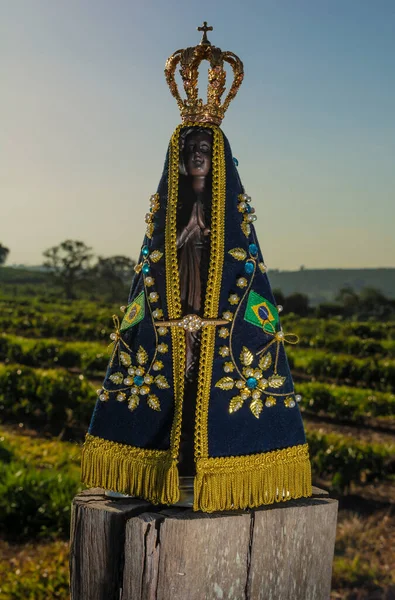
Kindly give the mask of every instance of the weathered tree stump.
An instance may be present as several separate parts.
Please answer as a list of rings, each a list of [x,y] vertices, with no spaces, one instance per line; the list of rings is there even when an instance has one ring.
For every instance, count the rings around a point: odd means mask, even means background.
[[[337,515],[337,501],[331,499],[321,490],[314,488],[313,498],[296,500],[252,510],[207,514],[177,507],[154,507],[143,500],[131,499],[108,499],[100,489],[86,490],[73,500],[70,563],[71,577],[71,600],[329,600]]]

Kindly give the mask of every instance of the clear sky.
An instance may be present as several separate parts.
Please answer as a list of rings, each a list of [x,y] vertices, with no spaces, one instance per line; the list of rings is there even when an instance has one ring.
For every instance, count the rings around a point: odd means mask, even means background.
[[[180,121],[177,107],[165,83],[163,69],[166,58],[177,49],[199,43],[196,27],[206,20],[215,27],[209,38],[214,44],[238,54],[245,64],[245,79],[237,97],[231,104],[222,126],[239,161],[239,174],[258,211],[257,232],[267,264],[273,268],[380,267],[395,266],[395,0],[203,0],[194,3],[171,0],[106,0],[3,0],[0,4],[0,241],[11,249],[8,263],[40,264],[43,250],[67,238],[83,240],[102,256],[121,254],[136,257],[141,245],[149,197],[157,188],[170,135]]]

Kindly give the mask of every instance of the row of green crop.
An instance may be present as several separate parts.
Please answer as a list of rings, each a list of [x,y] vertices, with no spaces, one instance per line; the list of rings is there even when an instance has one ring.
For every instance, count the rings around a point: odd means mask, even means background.
[[[11,334],[20,335],[37,338],[46,337],[52,337],[83,341],[97,341],[107,340],[113,328],[111,321],[111,316],[109,313],[106,318],[101,323],[99,319],[74,322],[68,315],[52,315],[29,317],[15,317],[8,319],[4,316],[0,316],[0,331]]]
[[[377,356],[382,358],[395,356],[395,341],[389,340],[378,341],[373,339],[364,339],[354,336],[346,336],[342,335],[330,336],[325,336],[320,334],[308,338],[304,335],[299,336],[298,347],[324,349],[331,352],[338,353],[346,353],[352,355],[357,358],[361,358]]]
[[[287,354],[290,365],[295,371],[314,377],[331,379],[344,382],[351,385],[370,387],[374,389],[391,392],[395,386],[395,359],[381,359],[371,358],[360,359],[347,355],[327,353],[321,350],[312,350],[293,348],[287,345]]]
[[[86,373],[104,373],[109,359],[109,352],[107,347],[96,342],[66,342],[61,340],[25,338],[3,334],[0,337],[0,362],[11,363],[17,363],[34,367],[46,367],[51,368],[55,367],[72,368],[76,368]]]
[[[386,340],[395,340],[395,322],[384,322],[376,321],[372,322],[360,321],[352,321],[340,319],[324,319],[308,317],[298,317],[294,315],[282,314],[282,323],[285,329],[309,339],[317,335],[325,337],[343,336],[346,337],[357,337],[363,339],[368,339],[381,341]]]
[[[29,537],[37,535],[69,535],[70,501],[80,488],[77,463],[79,459],[79,450],[77,446],[67,443],[33,439],[31,451],[23,435],[21,444],[18,436],[13,437],[3,433],[0,439],[0,454],[2,458],[0,462],[0,530],[3,534],[21,537]],[[308,436],[314,476],[331,480],[333,488],[343,491],[352,484],[382,480],[389,476],[387,464],[395,448],[388,448],[383,445],[363,443],[340,435],[326,435],[315,432],[308,432]],[[50,457],[40,458],[39,452],[43,453],[50,451]]]
[[[373,444],[359,441],[354,438],[337,434],[325,434],[315,431],[307,431],[307,439],[309,446],[314,476],[323,479],[330,479],[332,488],[341,493],[347,492],[353,484],[359,484],[376,482],[392,476],[390,463],[395,454],[395,445],[391,446],[383,444]]]
[[[119,307],[98,305],[94,303],[78,301],[74,303],[38,304],[31,304],[26,301],[11,303],[0,301],[0,332],[29,337],[52,337],[86,341],[93,340],[106,340],[113,329],[112,317],[113,313],[120,314]]]
[[[17,317],[33,317],[51,315],[67,315],[75,321],[94,320],[105,318],[113,312],[120,310],[118,305],[94,302],[87,300],[71,300],[59,299],[55,300],[44,297],[37,297],[33,298],[29,296],[21,297],[10,299],[0,293],[0,313],[8,318]]]
[[[73,430],[77,435],[86,429],[97,397],[92,385],[87,382],[82,375],[78,377],[60,369],[54,370],[40,370],[16,365],[8,366],[0,365],[0,419],[4,422],[17,423],[21,422],[40,431],[45,431],[57,436],[63,431]]]
[[[42,428],[56,436],[66,427],[70,433],[73,429],[77,435],[87,428],[96,397],[94,388],[86,380],[83,375],[77,376],[61,369],[51,370],[34,369],[20,365],[1,365],[0,370],[0,416],[4,422],[23,422],[34,428]],[[301,382],[296,385],[297,392],[302,395],[301,408],[315,414],[323,413],[331,417],[356,421],[362,421],[367,417],[392,417],[395,412],[395,394],[360,388],[313,382]]]
[[[301,407],[302,411],[307,411],[311,413],[318,414],[322,413],[333,418],[339,419],[343,419],[361,422],[368,417],[390,417],[395,415],[395,395],[392,393],[381,392],[370,389],[359,388],[314,382],[305,383],[300,381],[296,386],[298,393],[302,395]]]
[[[0,440],[0,533],[15,538],[21,538],[41,536],[68,536],[70,524],[70,504],[72,499],[81,489],[79,464],[80,460],[80,448],[75,444],[17,435],[1,431]]]

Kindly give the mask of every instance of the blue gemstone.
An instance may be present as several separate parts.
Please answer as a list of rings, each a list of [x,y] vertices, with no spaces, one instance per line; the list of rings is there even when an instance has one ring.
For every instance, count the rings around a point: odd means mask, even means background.
[[[251,213],[252,208],[251,205],[247,204],[245,208],[245,212],[250,213]]]
[[[249,377],[246,382],[247,387],[250,389],[255,389],[257,386],[258,382],[256,378],[254,377]]]
[[[146,257],[149,255],[149,250],[148,246],[144,246],[142,249],[142,254],[145,258]]]
[[[239,163],[238,159],[234,157],[233,156],[233,161],[236,167],[238,167]]]
[[[252,256],[256,256],[258,252],[258,248],[257,248],[256,244],[252,243],[249,246],[249,251]]]
[[[254,263],[251,261],[247,261],[244,266],[244,269],[247,274],[252,274],[254,271]]]
[[[143,273],[147,275],[150,271],[150,265],[147,263],[145,263],[142,268]]]
[[[261,319],[263,320],[267,320],[269,315],[269,313],[268,309],[264,306],[260,306],[258,310],[258,314]]]
[[[133,382],[138,386],[142,386],[144,382],[144,378],[141,376],[135,376]]]

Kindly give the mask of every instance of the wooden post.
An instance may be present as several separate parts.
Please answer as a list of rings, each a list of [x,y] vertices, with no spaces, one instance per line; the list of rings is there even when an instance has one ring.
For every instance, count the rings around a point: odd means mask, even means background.
[[[322,600],[329,600],[337,515],[337,502],[316,487],[312,498],[290,501],[253,510],[208,514],[177,507],[154,507],[144,501],[135,499],[115,500],[105,497],[102,489],[87,490],[73,500],[72,515],[70,567],[71,573],[71,600]]]

